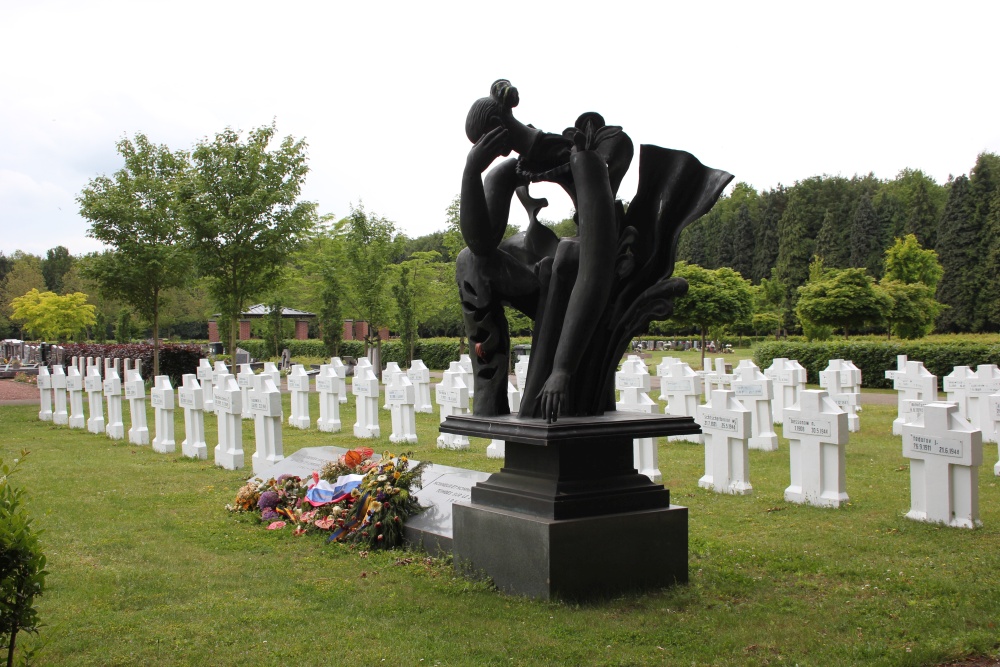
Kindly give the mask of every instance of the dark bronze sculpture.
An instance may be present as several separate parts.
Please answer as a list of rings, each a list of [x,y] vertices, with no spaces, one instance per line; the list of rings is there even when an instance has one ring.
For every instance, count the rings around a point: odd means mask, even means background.
[[[466,133],[472,144],[462,179],[460,224],[468,247],[458,257],[457,276],[467,334],[474,351],[474,415],[497,416],[509,413],[506,394],[510,341],[503,305],[509,305],[535,320],[530,368],[522,396],[520,416],[555,420],[560,416],[595,416],[614,409],[614,373],[629,341],[646,329],[651,321],[672,314],[674,298],[687,292],[685,280],[671,277],[680,231],[711,208],[733,175],[704,166],[690,153],[647,145],[640,146],[638,192],[626,210],[616,194],[635,152],[631,140],[621,127],[607,125],[599,113],[587,112],[561,134],[549,134],[517,120],[512,111],[519,101],[517,89],[504,79],[492,84],[490,96],[476,101],[467,116]],[[559,184],[573,200],[578,236],[560,239],[536,218],[548,201],[530,197],[529,184],[540,180]],[[529,222],[526,231],[502,241],[514,194],[527,211]],[[502,162],[482,176],[497,157],[518,154]]]

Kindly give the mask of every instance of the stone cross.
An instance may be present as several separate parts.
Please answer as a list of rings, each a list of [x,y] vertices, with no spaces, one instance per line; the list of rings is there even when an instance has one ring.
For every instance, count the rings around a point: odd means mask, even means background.
[[[515,376],[518,390],[524,392],[526,381],[526,376],[529,368],[530,360],[530,355],[518,355],[518,359],[514,366]]]
[[[772,380],[774,391],[772,410],[775,424],[780,424],[784,408],[794,405],[798,399],[798,393],[806,388],[807,370],[796,360],[790,360],[786,358],[774,358],[771,365],[764,371],[764,375]]]
[[[82,429],[86,427],[86,421],[83,406],[83,378],[75,362],[74,357],[74,363],[68,367],[66,381],[69,403],[69,408],[68,424],[70,428]]]
[[[507,392],[508,402],[511,414],[517,414],[520,409],[520,403],[521,393],[514,384],[508,378],[508,388]],[[506,443],[504,440],[492,439],[486,450],[487,458],[505,458],[505,447]]]
[[[53,423],[59,425],[68,425],[67,398],[67,378],[65,370],[62,365],[57,364],[52,368],[51,380],[51,384],[54,394]]]
[[[724,358],[716,358],[714,361],[714,368],[710,366],[707,371],[703,374],[704,382],[704,390],[706,403],[710,401],[711,392],[716,389],[728,389],[733,378],[732,374],[726,372],[726,363]]]
[[[737,400],[733,390],[716,390],[711,393],[710,403],[697,407],[697,420],[702,428],[705,444],[705,473],[698,483],[699,487],[726,494],[745,495],[752,492],[749,476],[748,436],[751,432],[752,417],[750,410]]]
[[[117,368],[117,360],[107,359],[106,364],[103,387],[108,406],[108,417],[105,431],[109,438],[116,440],[124,439],[125,435],[123,421],[122,400],[123,386]]]
[[[819,374],[820,386],[827,391],[830,397],[848,416],[848,432],[860,432],[860,421],[857,412],[860,402],[860,394],[848,391],[841,385],[845,375],[841,365],[843,360],[830,360],[826,369]]]
[[[893,379],[894,387],[898,393],[898,416],[893,422],[892,428],[893,435],[902,435],[902,425],[912,418],[913,410],[927,403],[937,401],[937,378],[923,367],[923,363],[918,361],[909,361],[905,355],[897,355],[897,369],[885,371],[886,379]],[[915,403],[906,401],[917,401]]]
[[[150,392],[150,403],[154,410],[155,435],[151,443],[154,451],[161,453],[171,453],[175,452],[174,425],[174,392],[168,376],[162,375],[154,377],[154,385]]]
[[[697,409],[700,403],[700,398],[704,392],[704,379],[685,362],[680,362],[667,367],[667,375],[660,375],[661,393],[667,399],[666,413],[676,417],[688,417],[697,418]],[[684,440],[691,442],[704,443],[703,434],[691,435],[669,436],[668,441]]]
[[[124,391],[125,397],[129,402],[131,421],[131,426],[128,432],[128,438],[130,443],[138,445],[146,445],[150,444],[147,422],[145,394],[145,386],[139,369],[130,367],[130,360],[126,359],[125,366],[126,380],[124,384]]]
[[[664,385],[664,379],[670,375],[670,368],[675,365],[683,363],[680,359],[672,357],[664,357],[659,365],[655,367],[655,372],[657,377],[661,378],[660,383],[660,392],[659,401],[669,402],[668,390]]]
[[[324,432],[338,432],[342,429],[339,411],[339,386],[338,379],[331,364],[323,364],[315,378],[315,385],[319,398],[319,418],[317,422],[317,428]]]
[[[846,489],[845,447],[848,441],[847,413],[839,408],[825,390],[805,390],[799,393],[799,401],[793,406],[784,408],[783,433],[789,441],[791,485],[784,492],[785,501],[825,507],[838,507],[849,501]]]
[[[381,373],[381,384],[387,389],[395,373],[399,373],[403,372],[398,363],[390,361],[386,363],[386,368]],[[386,410],[391,410],[387,395],[386,394],[386,400],[382,408]]]
[[[379,397],[380,387],[379,382],[370,365],[363,367],[359,365],[356,369],[352,381],[352,389],[356,402],[356,422],[354,426],[354,437],[359,438],[380,438],[379,412]]]
[[[852,360],[841,360],[841,384],[842,388],[849,392],[860,394],[862,385],[862,374],[860,368],[857,367]]]
[[[310,379],[302,364],[294,364],[286,378],[287,385],[290,392],[291,412],[288,422],[290,426],[301,429],[309,429],[311,425],[311,419],[309,409],[309,401]]]
[[[87,373],[84,381],[88,399],[90,417],[87,421],[87,428],[89,432],[96,434],[104,434],[106,425],[103,412],[103,380],[99,363],[90,363],[87,368]]]
[[[778,447],[778,435],[774,432],[772,409],[773,387],[771,382],[750,359],[744,359],[735,370],[731,385],[737,399],[752,412],[752,433],[748,443],[750,449],[765,451],[776,451]]]
[[[214,394],[216,409],[218,414],[217,425],[219,442],[214,451],[215,465],[230,470],[242,469],[244,463],[244,453],[242,445],[242,393],[234,375],[227,373],[217,374]]]
[[[218,387],[220,383],[220,377],[229,374],[229,369],[224,361],[215,361],[212,375],[213,395],[213,403],[214,401],[214,387]],[[217,415],[222,415],[217,405],[214,409],[214,411]]]
[[[629,412],[650,414],[659,413],[658,404],[648,396],[651,385],[651,379],[645,364],[638,356],[630,355],[615,376],[615,387],[620,393],[620,399],[616,404],[616,409],[621,412]],[[656,437],[634,439],[633,444],[633,452],[634,464],[639,473],[647,476],[655,483],[662,482],[662,475],[658,467],[658,450]]]
[[[991,416],[989,406],[989,396],[1000,392],[1000,370],[995,364],[981,364],[977,367],[975,379],[970,379],[967,384],[967,397],[969,404],[969,413],[973,426],[982,431],[982,438],[984,442],[997,442],[998,438]]]
[[[469,414],[469,391],[464,382],[463,377],[464,372],[458,361],[453,361],[443,375],[442,382],[435,385],[435,392],[436,402],[440,408],[440,422],[444,422],[448,416]],[[440,433],[437,439],[437,447],[451,449],[468,449],[470,445],[467,436],[447,433]]]
[[[340,405],[348,403],[348,394],[346,382],[346,374],[347,368],[339,357],[332,357],[329,364],[331,367],[335,377],[334,384],[335,389],[333,393],[337,394]]]
[[[215,412],[214,400],[213,383],[215,373],[208,359],[203,358],[199,360],[199,365],[196,370],[197,377],[202,388],[203,394],[203,404],[205,412]]]
[[[470,355],[468,354],[461,354],[458,363],[462,370],[462,379],[468,390],[468,394],[470,398],[474,397],[474,380],[473,367]]]
[[[960,416],[964,419],[971,420],[971,416],[969,412],[968,387],[968,382],[977,378],[976,372],[971,370],[969,366],[956,366],[951,373],[942,378],[943,384],[943,388],[947,397],[947,402],[955,403],[958,407]]]
[[[988,400],[994,431],[1000,431],[1000,393],[989,395]],[[1000,476],[1000,460],[994,465],[994,476]]]
[[[52,383],[51,376],[47,367],[39,365],[38,369],[37,382],[40,398],[40,404],[39,419],[43,421],[53,421],[52,398]]]
[[[264,471],[283,459],[282,424],[282,408],[280,391],[271,373],[265,372],[255,376],[253,387],[250,393],[251,411],[254,415],[255,427],[256,450],[252,457],[253,472],[259,476]]]
[[[913,520],[964,528],[973,528],[981,525],[978,503],[978,467],[982,464],[983,452],[981,432],[959,416],[957,405],[950,403],[932,402],[925,405],[922,416],[916,420],[903,425],[902,453],[910,462],[911,494],[911,508],[906,517]]]
[[[415,395],[415,400],[414,411],[420,413],[433,413],[433,405],[430,394],[430,372],[422,360],[415,358],[407,372],[407,375],[414,387]]]
[[[182,385],[178,390],[178,403],[184,412],[185,432],[185,438],[181,444],[181,451],[183,456],[200,459],[207,459],[207,445],[205,439],[203,391],[195,374],[184,374],[182,378]]]
[[[406,374],[399,370],[390,377],[386,389],[386,401],[390,408],[391,412],[392,430],[389,438],[391,442],[396,443],[402,442],[413,443],[417,442],[414,405],[415,401],[415,391],[412,383]],[[383,373],[383,378],[387,377]]]
[[[237,383],[241,390],[241,401],[243,410],[242,415],[242,419],[252,419],[252,414],[250,408],[249,393],[253,385],[253,378],[255,374],[250,364],[240,364],[237,376]]]

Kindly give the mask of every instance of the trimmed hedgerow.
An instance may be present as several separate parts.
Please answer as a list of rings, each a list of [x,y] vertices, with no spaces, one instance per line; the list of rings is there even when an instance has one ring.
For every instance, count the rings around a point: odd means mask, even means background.
[[[153,345],[147,344],[130,343],[128,344],[71,344],[64,346],[66,359],[73,357],[97,357],[141,360],[142,376],[145,380],[151,380],[153,373]],[[196,372],[200,359],[205,356],[200,345],[192,344],[166,344],[160,346],[159,356],[160,366],[160,374],[169,376],[171,383],[177,386],[181,383],[183,375]]]
[[[892,381],[885,379],[885,371],[897,368],[897,355],[907,355],[908,359],[923,362],[925,367],[938,377],[939,388],[944,376],[952,372],[955,366],[964,365],[974,369],[980,364],[1000,364],[1000,344],[990,344],[956,341],[951,343],[901,342],[870,342],[832,341],[807,343],[778,341],[762,343],[755,348],[754,362],[763,369],[770,366],[773,359],[781,357],[798,360],[808,371],[808,382],[817,384],[820,370],[825,370],[830,359],[849,359],[862,370],[863,386],[875,388],[892,388]]]

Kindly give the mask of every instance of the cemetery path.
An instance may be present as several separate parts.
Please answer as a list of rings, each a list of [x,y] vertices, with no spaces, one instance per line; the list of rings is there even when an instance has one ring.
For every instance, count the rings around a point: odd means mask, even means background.
[[[12,380],[6,379],[0,381],[0,405],[10,405],[35,403],[39,402],[39,393],[36,385],[19,382]]]

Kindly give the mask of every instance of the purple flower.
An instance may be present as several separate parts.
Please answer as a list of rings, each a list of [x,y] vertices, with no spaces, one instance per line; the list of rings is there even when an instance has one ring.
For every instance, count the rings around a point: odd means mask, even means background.
[[[261,518],[265,521],[268,521],[280,518],[281,516],[278,512],[271,508],[267,508],[263,510]]]
[[[258,502],[258,508],[263,509],[275,509],[279,502],[279,496],[277,492],[273,491],[266,491],[260,495]]]
[[[300,478],[297,476],[289,474],[283,474],[276,480],[279,485],[284,483],[289,480],[292,479],[299,481]]]

